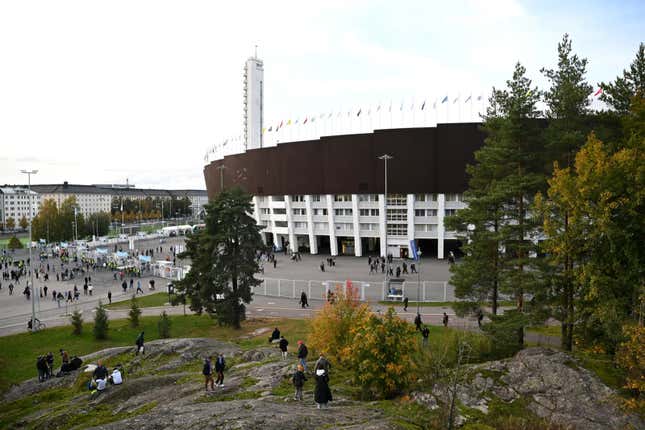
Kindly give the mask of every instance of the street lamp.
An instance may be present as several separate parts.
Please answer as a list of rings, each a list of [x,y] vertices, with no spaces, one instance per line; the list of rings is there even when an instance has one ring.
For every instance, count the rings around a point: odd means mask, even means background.
[[[387,228],[387,212],[388,200],[387,187],[388,181],[387,166],[388,160],[394,159],[390,154],[385,154],[377,158],[384,160],[384,196],[385,200],[384,204],[385,212],[385,229],[384,242],[386,265],[386,269],[385,280],[387,288],[389,288],[389,285],[387,285],[389,274],[389,262],[387,240],[388,233]]]
[[[32,174],[37,174],[39,170],[21,170],[21,173],[28,175],[28,188],[29,210],[29,263],[30,279],[31,291],[32,313],[32,317],[31,321],[32,333],[38,330],[36,322],[35,324],[36,314],[35,305],[36,293],[34,287],[33,281],[32,258],[32,199],[30,183],[31,183],[30,179]]]

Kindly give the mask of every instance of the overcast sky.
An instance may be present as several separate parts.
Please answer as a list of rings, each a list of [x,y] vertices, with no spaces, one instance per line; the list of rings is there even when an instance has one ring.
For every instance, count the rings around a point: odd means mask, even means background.
[[[539,68],[555,66],[557,43],[566,31],[572,36],[575,51],[589,59],[588,80],[592,84],[613,79],[632,61],[639,43],[645,39],[645,4],[641,1],[458,1],[334,1],[314,2],[290,1],[226,2],[210,1],[37,1],[5,0],[0,2],[0,184],[27,182],[18,172],[22,168],[40,169],[33,183],[122,183],[127,178],[139,187],[204,188],[203,157],[208,147],[226,137],[242,133],[242,66],[257,44],[265,69],[265,116],[268,122],[382,102],[419,99],[429,94],[488,91],[492,85],[501,86],[511,75],[514,62],[521,61],[537,84],[544,84]]]

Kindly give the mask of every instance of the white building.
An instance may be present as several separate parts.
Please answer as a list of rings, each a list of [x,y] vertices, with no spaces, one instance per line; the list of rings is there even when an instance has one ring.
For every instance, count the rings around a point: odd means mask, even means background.
[[[255,57],[251,57],[246,61],[244,69],[244,94],[243,107],[244,111],[243,115],[244,125],[244,149],[255,149],[263,147],[263,136],[262,132],[263,124],[263,61]]]
[[[111,213],[112,191],[107,188],[100,188],[93,185],[84,185],[68,184],[67,180],[63,184],[41,185],[32,185],[32,190],[38,192],[41,202],[51,199],[55,201],[58,207],[69,197],[75,196],[78,207],[78,213],[83,215],[86,219],[90,215],[95,213],[104,212]]]
[[[29,189],[16,187],[0,187],[0,224],[6,229],[7,219],[12,218],[17,229],[19,222],[24,216],[28,221],[37,215],[39,210],[40,202],[38,194],[32,190],[30,195]],[[31,207],[31,216],[30,214]]]

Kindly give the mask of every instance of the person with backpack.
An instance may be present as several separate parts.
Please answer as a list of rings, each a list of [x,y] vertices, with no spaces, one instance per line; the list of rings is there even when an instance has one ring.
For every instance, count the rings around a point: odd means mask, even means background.
[[[47,369],[47,378],[51,378],[53,375],[54,357],[52,352],[49,352],[46,357]]]
[[[414,323],[416,327],[416,330],[419,331],[421,330],[422,321],[420,313],[417,313],[416,317],[415,318]]]
[[[331,364],[326,358],[322,352],[321,352],[318,359],[315,364],[314,368],[314,372],[315,372],[320,369],[326,370],[325,371],[328,376],[331,367]]]
[[[285,359],[287,358],[287,349],[289,342],[283,337],[285,336],[281,336],[279,344],[280,351],[281,349],[282,358]]]
[[[144,352],[144,332],[142,331],[137,338],[135,342],[136,346],[136,350],[135,355],[139,355],[139,351],[143,356]]]
[[[306,372],[307,370],[307,366],[306,359],[308,354],[308,350],[307,347],[302,340],[297,341],[299,346],[298,345],[297,357],[299,361],[299,362],[303,367]]]
[[[212,391],[214,391],[213,371],[212,366],[212,357],[207,357],[204,359],[204,363],[202,373],[204,375],[205,379],[205,390],[208,391],[208,387],[210,382],[211,390]]]
[[[221,352],[217,358],[215,365],[215,370],[217,373],[217,378],[215,384],[220,387],[224,387],[223,380],[224,382],[224,378],[223,371],[224,371],[226,366],[224,357],[222,353]]]
[[[304,383],[307,379],[304,372],[304,367],[299,364],[296,371],[292,377],[292,381],[295,388],[294,400],[298,400],[303,401],[303,391]]]
[[[328,402],[333,400],[332,396],[331,391],[328,384],[329,380],[327,372],[323,369],[318,369],[315,374],[315,378],[316,384],[314,392],[314,399],[317,405],[318,410],[319,409],[328,407]]]

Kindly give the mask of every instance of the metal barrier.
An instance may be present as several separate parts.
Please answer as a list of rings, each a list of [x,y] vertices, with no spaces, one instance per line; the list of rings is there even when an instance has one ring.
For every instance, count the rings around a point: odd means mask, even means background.
[[[310,300],[325,300],[329,290],[345,287],[347,281],[328,280],[324,281],[316,280],[292,280],[286,279],[264,278],[261,283],[252,290],[254,294],[267,296],[299,299],[303,291]],[[454,287],[446,281],[435,281],[411,282],[405,281],[402,285],[402,293],[411,301],[432,302],[455,301]],[[361,281],[351,281],[354,286],[358,288],[360,301],[368,301],[386,300],[388,293],[385,282]]]

